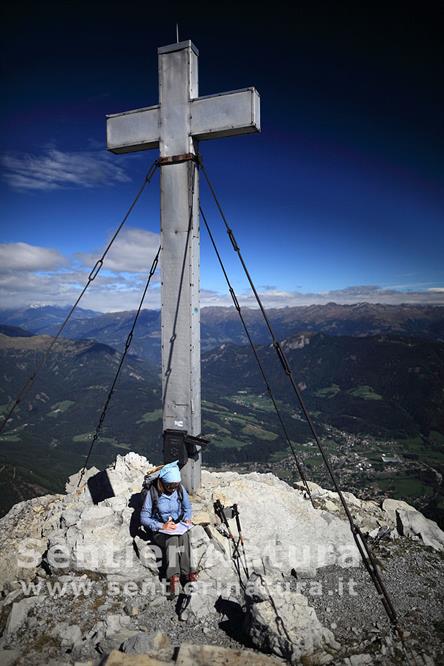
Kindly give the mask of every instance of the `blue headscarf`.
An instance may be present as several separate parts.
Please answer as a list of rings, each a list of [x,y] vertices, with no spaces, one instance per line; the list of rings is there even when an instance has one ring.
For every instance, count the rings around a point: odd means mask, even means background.
[[[181,478],[180,471],[178,465],[179,460],[164,465],[159,474],[159,478],[161,478],[165,483],[169,483],[180,482]]]

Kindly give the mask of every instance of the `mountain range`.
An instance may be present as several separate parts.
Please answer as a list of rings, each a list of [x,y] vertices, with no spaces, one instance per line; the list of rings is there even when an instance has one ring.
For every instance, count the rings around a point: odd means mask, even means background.
[[[433,307],[349,306],[333,305],[272,311],[278,331],[286,330],[283,346],[305,400],[322,435],[328,425],[348,433],[426,443],[440,454],[444,440],[444,344],[441,340],[442,309]],[[119,361],[133,313],[98,314],[88,311],[72,321],[71,328],[81,339],[60,338],[45,369],[41,372],[33,388],[19,406],[10,425],[0,437],[0,509],[8,508],[14,502],[45,490],[57,491],[64,479],[86,459],[93,434]],[[202,357],[203,432],[212,440],[204,455],[207,464],[233,464],[275,460],[286,452],[286,444],[249,346],[245,346],[232,309],[207,308],[202,311],[203,352]],[[89,465],[105,466],[118,451],[136,450],[156,462],[162,461],[160,358],[153,351],[159,344],[159,312],[144,310],[130,350]],[[2,311],[0,334],[1,384],[0,389],[0,414],[5,413],[52,339],[46,335],[33,335],[32,327],[56,329],[68,311],[58,308],[36,308],[20,311]],[[292,441],[307,442],[311,437],[269,341],[257,348],[283,414]],[[254,338],[266,337],[259,325],[258,311],[245,310]],[[329,328],[337,334],[307,331],[309,327]],[[410,329],[421,330],[421,338],[407,335]],[[290,329],[305,328],[305,333],[290,334]],[[353,330],[353,335],[338,335],[338,330]],[[396,333],[380,331],[392,325]],[[104,343],[103,339],[114,339],[115,345]]]
[[[429,340],[444,341],[444,307],[424,305],[402,305],[398,306],[364,303],[353,305],[341,305],[330,303],[325,305],[317,305],[271,309],[267,313],[277,336],[281,340],[305,332],[324,333],[330,336],[363,336],[385,334],[420,337]],[[93,339],[118,349],[122,348],[134,318],[135,312],[101,313],[78,308],[64,330],[64,336],[73,339]],[[201,325],[202,351],[207,351],[223,343],[246,344],[247,340],[237,313],[234,307],[208,307],[201,310]],[[35,334],[55,335],[71,307],[43,306],[0,310],[0,324],[19,327]],[[143,310],[140,315],[131,349],[133,354],[158,362],[160,357],[160,310]],[[270,341],[270,335],[258,309],[243,308],[243,315],[253,338],[259,344],[265,344]]]

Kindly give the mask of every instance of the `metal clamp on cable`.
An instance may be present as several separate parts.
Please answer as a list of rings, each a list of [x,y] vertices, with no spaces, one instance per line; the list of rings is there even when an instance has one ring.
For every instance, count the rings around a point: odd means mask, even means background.
[[[198,156],[192,153],[186,153],[184,154],[179,154],[179,155],[160,157],[157,161],[158,166],[165,166],[175,164],[183,163],[188,161],[192,161],[198,163],[200,162]]]

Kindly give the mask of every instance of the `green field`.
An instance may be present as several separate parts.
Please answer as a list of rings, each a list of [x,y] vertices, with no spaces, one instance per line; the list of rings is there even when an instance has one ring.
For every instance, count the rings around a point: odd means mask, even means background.
[[[227,395],[227,399],[238,405],[255,410],[267,412],[275,412],[274,407],[272,402],[268,395],[257,395],[240,392],[234,395],[228,396]]]
[[[147,412],[143,414],[141,419],[140,419],[136,422],[137,424],[144,423],[152,423],[162,419],[162,411],[161,409],[157,409],[150,412]]]
[[[423,483],[418,479],[410,477],[405,477],[401,476],[384,479],[377,479],[375,485],[379,486],[382,491],[391,492],[394,497],[404,497],[413,499],[424,495],[429,496],[433,494],[432,488],[429,486]]]
[[[71,406],[75,404],[75,402],[71,400],[64,400],[56,403],[51,406],[51,410],[48,414],[48,416],[53,418],[57,417],[61,414],[65,413]]]
[[[351,389],[347,392],[354,397],[357,397],[366,400],[381,400],[384,398],[380,394],[376,393],[372,387],[365,385],[363,386],[359,386],[353,389]]]
[[[217,448],[231,448],[240,449],[243,447],[248,445],[248,443],[238,439],[234,439],[231,437],[224,437],[223,439],[215,440],[211,444]]]
[[[73,436],[72,441],[76,443],[81,443],[90,442],[93,437],[93,433],[91,432],[89,433],[83,433]],[[117,439],[104,436],[99,436],[98,441],[105,443],[108,443],[114,445],[117,443]]]
[[[278,435],[259,426],[254,424],[249,423],[242,428],[242,432],[246,435],[251,435],[260,439],[268,441],[273,441],[277,439]]]
[[[335,384],[330,385],[330,386],[317,390],[315,393],[316,396],[322,398],[331,398],[336,396],[340,391],[341,390],[339,386]]]

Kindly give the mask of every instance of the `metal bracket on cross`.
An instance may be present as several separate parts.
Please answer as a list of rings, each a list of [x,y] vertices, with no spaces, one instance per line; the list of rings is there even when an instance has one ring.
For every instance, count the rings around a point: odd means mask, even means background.
[[[160,166],[164,166],[169,165],[182,163],[187,161],[191,161],[199,163],[199,159],[197,155],[192,153],[188,153],[186,154],[178,155],[162,157],[157,160],[157,164]]]

